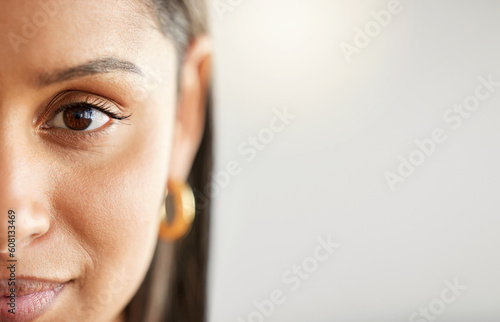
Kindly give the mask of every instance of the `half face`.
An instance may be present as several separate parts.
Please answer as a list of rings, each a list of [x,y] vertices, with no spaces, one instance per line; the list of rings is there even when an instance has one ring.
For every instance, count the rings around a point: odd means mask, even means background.
[[[176,58],[173,44],[155,28],[153,20],[138,1],[93,0],[77,1],[61,0],[25,1],[1,1],[0,8],[0,288],[0,316],[2,321],[23,321],[39,318],[35,321],[114,321],[138,288],[149,266],[157,238],[159,209],[162,204],[167,178],[174,131],[176,100]],[[15,211],[15,237],[16,315],[10,314],[8,281],[11,272],[7,269],[10,252],[8,245],[9,209]]]

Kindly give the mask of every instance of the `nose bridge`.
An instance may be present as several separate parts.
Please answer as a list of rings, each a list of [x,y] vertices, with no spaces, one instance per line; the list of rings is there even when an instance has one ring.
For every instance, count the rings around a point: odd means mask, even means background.
[[[31,171],[30,162],[32,152],[27,141],[26,132],[16,117],[9,117],[0,111],[0,200],[2,201],[0,205],[4,206],[8,199],[14,199],[25,193],[30,186],[27,180]],[[0,110],[4,109],[0,107]]]
[[[12,213],[9,218],[9,209],[15,212],[15,234],[18,248],[30,240],[44,234],[48,229],[49,218],[38,200],[41,192],[37,190],[37,186],[40,181],[36,162],[35,150],[29,129],[30,122],[16,113],[16,117],[5,112],[5,106],[0,106],[0,253],[6,253],[8,243],[9,227],[12,223]]]
[[[4,141],[0,141],[0,207],[3,212],[7,211],[8,209],[21,208],[27,208],[22,204],[28,202],[27,198],[31,193],[32,188],[31,183],[27,181],[31,171],[29,164],[18,155],[21,154],[13,149],[8,149]],[[3,218],[3,213],[0,213],[0,218]],[[3,222],[0,222],[0,227],[2,227]],[[24,156],[29,158],[29,155]]]

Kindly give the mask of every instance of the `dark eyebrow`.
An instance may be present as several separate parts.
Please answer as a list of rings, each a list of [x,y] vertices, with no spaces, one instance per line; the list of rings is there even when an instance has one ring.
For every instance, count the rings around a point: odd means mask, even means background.
[[[65,81],[80,77],[83,77],[96,74],[106,73],[116,71],[124,71],[134,73],[143,76],[145,75],[138,66],[131,62],[111,57],[110,57],[93,60],[85,63],[78,66],[67,69],[51,74],[43,74],[39,76],[37,82],[39,86],[47,86],[54,83]]]

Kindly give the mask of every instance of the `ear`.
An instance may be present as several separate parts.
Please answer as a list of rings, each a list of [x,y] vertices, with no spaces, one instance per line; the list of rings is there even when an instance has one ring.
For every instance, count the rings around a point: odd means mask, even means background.
[[[210,84],[211,74],[211,44],[210,39],[205,34],[194,39],[187,50],[183,64],[180,68],[179,92],[173,142],[171,156],[169,172],[169,179],[177,181],[185,182],[188,177],[203,135],[205,122],[207,91]]]

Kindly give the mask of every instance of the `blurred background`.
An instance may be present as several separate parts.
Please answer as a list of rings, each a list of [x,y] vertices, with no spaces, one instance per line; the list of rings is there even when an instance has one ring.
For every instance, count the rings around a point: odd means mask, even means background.
[[[500,321],[500,233],[498,194],[500,190],[500,157],[498,141],[500,132],[500,1],[418,0],[384,1],[310,0],[208,0],[215,44],[215,83],[217,150],[215,173],[209,295],[210,322],[357,322],[422,321],[487,322]]]

